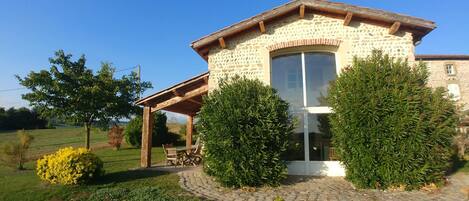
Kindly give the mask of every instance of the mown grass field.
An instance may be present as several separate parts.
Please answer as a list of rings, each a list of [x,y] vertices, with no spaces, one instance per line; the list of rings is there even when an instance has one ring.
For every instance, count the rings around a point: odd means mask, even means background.
[[[35,173],[35,160],[44,154],[51,153],[62,147],[72,146],[79,147],[84,144],[84,132],[83,128],[60,128],[56,129],[33,130],[28,132],[35,137],[30,152],[31,160],[26,165],[27,170],[21,171],[17,171],[0,164],[0,200],[20,200],[24,201],[29,200],[52,200],[56,201],[65,200],[88,200],[89,196],[100,189],[109,188],[133,189],[150,186],[158,187],[176,200],[197,200],[197,198],[193,198],[178,186],[178,175],[150,170],[129,170],[139,166],[140,161],[140,150],[126,145],[119,151],[115,151],[107,145],[107,137],[105,132],[97,130],[92,130],[91,139],[93,152],[99,156],[104,162],[104,167],[106,172],[105,176],[88,185],[74,186],[50,185],[39,180]],[[164,161],[164,155],[163,151],[159,146],[152,149],[152,159],[153,163]],[[16,132],[0,132],[0,144],[16,138]]]

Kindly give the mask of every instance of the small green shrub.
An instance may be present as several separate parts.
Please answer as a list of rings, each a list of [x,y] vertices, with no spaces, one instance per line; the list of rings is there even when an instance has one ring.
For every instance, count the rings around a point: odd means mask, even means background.
[[[275,90],[258,80],[252,80],[245,78],[236,77],[223,80],[219,83],[219,88],[214,90],[204,99],[204,103],[198,116],[199,120],[196,126],[204,143],[204,170],[223,184],[229,186],[245,186],[278,185],[281,179],[285,178],[286,170],[286,165],[281,156],[285,151],[288,145],[288,137],[293,131],[292,119],[288,112],[289,105],[278,96]]]
[[[457,121],[456,109],[453,102],[447,98],[445,91],[440,88],[435,90],[427,86],[428,71],[423,63],[411,68],[407,62],[393,59],[376,50],[371,56],[365,59],[355,58],[352,67],[343,71],[335,83],[331,85],[328,100],[334,112],[330,117],[333,134],[333,141],[341,161],[346,169],[346,178],[360,188],[387,188],[399,186],[403,186],[407,189],[413,189],[421,187],[427,184],[441,184],[444,180],[445,172],[450,166],[450,159],[453,152],[451,147]]]
[[[83,148],[74,149],[73,147],[69,147],[58,150],[55,154],[46,155],[37,161],[37,175],[43,180],[53,184],[62,184],[66,185],[77,184],[82,184],[88,182],[93,179],[104,174],[103,163],[99,158],[87,149]]]
[[[24,163],[26,162],[27,158],[27,151],[29,148],[34,138],[34,137],[30,135],[24,130],[19,130],[17,133],[18,139],[16,142],[14,141],[7,142],[7,143],[3,145],[3,152],[0,156],[0,161],[7,166],[20,170],[24,170]]]
[[[87,200],[90,201],[119,201],[123,200],[124,197],[129,194],[130,190],[125,188],[119,188],[115,187],[117,188],[103,188],[98,190],[92,194],[91,195]]]
[[[278,196],[274,198],[274,201],[285,201],[282,197]]]
[[[179,135],[169,132],[168,133],[168,128],[166,124],[167,120],[166,114],[159,111],[154,114],[154,121],[152,137],[152,147],[160,146],[163,144],[167,144],[176,143],[179,138]],[[141,147],[142,125],[143,120],[141,116],[137,116],[129,122],[124,131],[125,138],[127,143],[135,147]]]

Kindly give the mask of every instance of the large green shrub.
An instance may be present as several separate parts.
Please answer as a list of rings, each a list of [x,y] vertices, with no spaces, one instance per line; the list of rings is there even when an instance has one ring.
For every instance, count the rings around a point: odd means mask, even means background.
[[[155,148],[155,146],[160,146],[163,144],[175,143],[180,137],[176,134],[168,132],[168,128],[166,124],[167,122],[167,117],[165,113],[159,111],[154,114],[152,138],[152,144]],[[125,137],[127,143],[131,144],[132,146],[139,147],[141,146],[142,126],[143,121],[141,116],[137,116],[129,122],[125,129],[124,133]]]
[[[450,166],[449,161],[452,153],[451,144],[455,131],[457,119],[454,103],[446,97],[446,93],[441,88],[434,90],[427,86],[428,73],[424,64],[412,67],[406,62],[393,59],[376,50],[371,56],[365,59],[354,58],[353,66],[343,71],[335,83],[331,85],[328,100],[335,113],[330,116],[333,134],[333,141],[337,149],[339,157],[346,168],[346,178],[359,187],[366,188],[384,188],[404,186],[408,189],[414,189],[430,183],[442,184],[446,169]]]
[[[292,133],[293,127],[291,117],[288,112],[288,104],[279,97],[275,90],[258,80],[252,80],[245,78],[237,77],[223,80],[219,84],[219,88],[214,90],[204,99],[204,103],[198,116],[197,129],[204,144],[204,170],[223,184],[229,186],[247,186],[276,185],[285,177],[286,165],[281,156],[285,151],[288,145],[288,136]]]

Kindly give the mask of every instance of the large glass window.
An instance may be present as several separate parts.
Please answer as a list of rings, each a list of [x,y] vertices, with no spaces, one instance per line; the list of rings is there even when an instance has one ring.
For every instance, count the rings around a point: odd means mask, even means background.
[[[303,107],[303,88],[302,69],[302,65],[301,54],[291,54],[275,57],[272,61],[272,72],[276,72],[272,74],[272,87],[276,88],[280,96],[285,100],[290,103],[291,107],[297,109]]]
[[[335,153],[331,143],[332,134],[330,130],[328,115],[331,111],[325,99],[328,93],[329,83],[335,79],[337,75],[335,57],[334,53],[318,52],[298,52],[300,53],[289,54],[272,57],[271,68],[272,72],[271,76],[272,86],[277,89],[280,96],[285,100],[290,103],[290,109],[293,115],[297,117],[298,123],[294,133],[291,137],[291,143],[287,151],[286,160],[309,160],[314,161],[335,160]]]

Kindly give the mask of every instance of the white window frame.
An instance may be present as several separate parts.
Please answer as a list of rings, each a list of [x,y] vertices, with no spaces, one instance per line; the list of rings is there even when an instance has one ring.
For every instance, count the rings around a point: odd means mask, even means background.
[[[338,76],[340,72],[339,64],[339,60],[335,51],[328,51],[314,50],[310,51],[306,50],[300,50],[302,51],[289,52],[284,54],[299,54],[301,55],[302,84],[303,90],[303,105],[301,108],[290,111],[294,114],[302,115],[300,114],[303,113],[303,121],[304,129],[303,127],[304,139],[304,161],[300,162],[310,162],[309,147],[309,139],[308,118],[308,114],[329,114],[333,112],[331,107],[326,106],[322,106],[308,107],[307,104],[307,99],[306,70],[305,57],[305,53],[329,53],[333,54],[335,60],[336,74]],[[273,57],[269,58],[272,60]],[[273,81],[271,77],[271,82]],[[272,68],[271,71],[272,73]]]
[[[447,75],[452,76],[456,75],[455,65],[451,63],[447,63],[449,64],[445,64],[445,68],[446,72]]]
[[[451,95],[451,99],[455,101],[459,100],[461,97],[460,88],[458,84],[448,84],[447,88],[448,90],[448,94]]]

